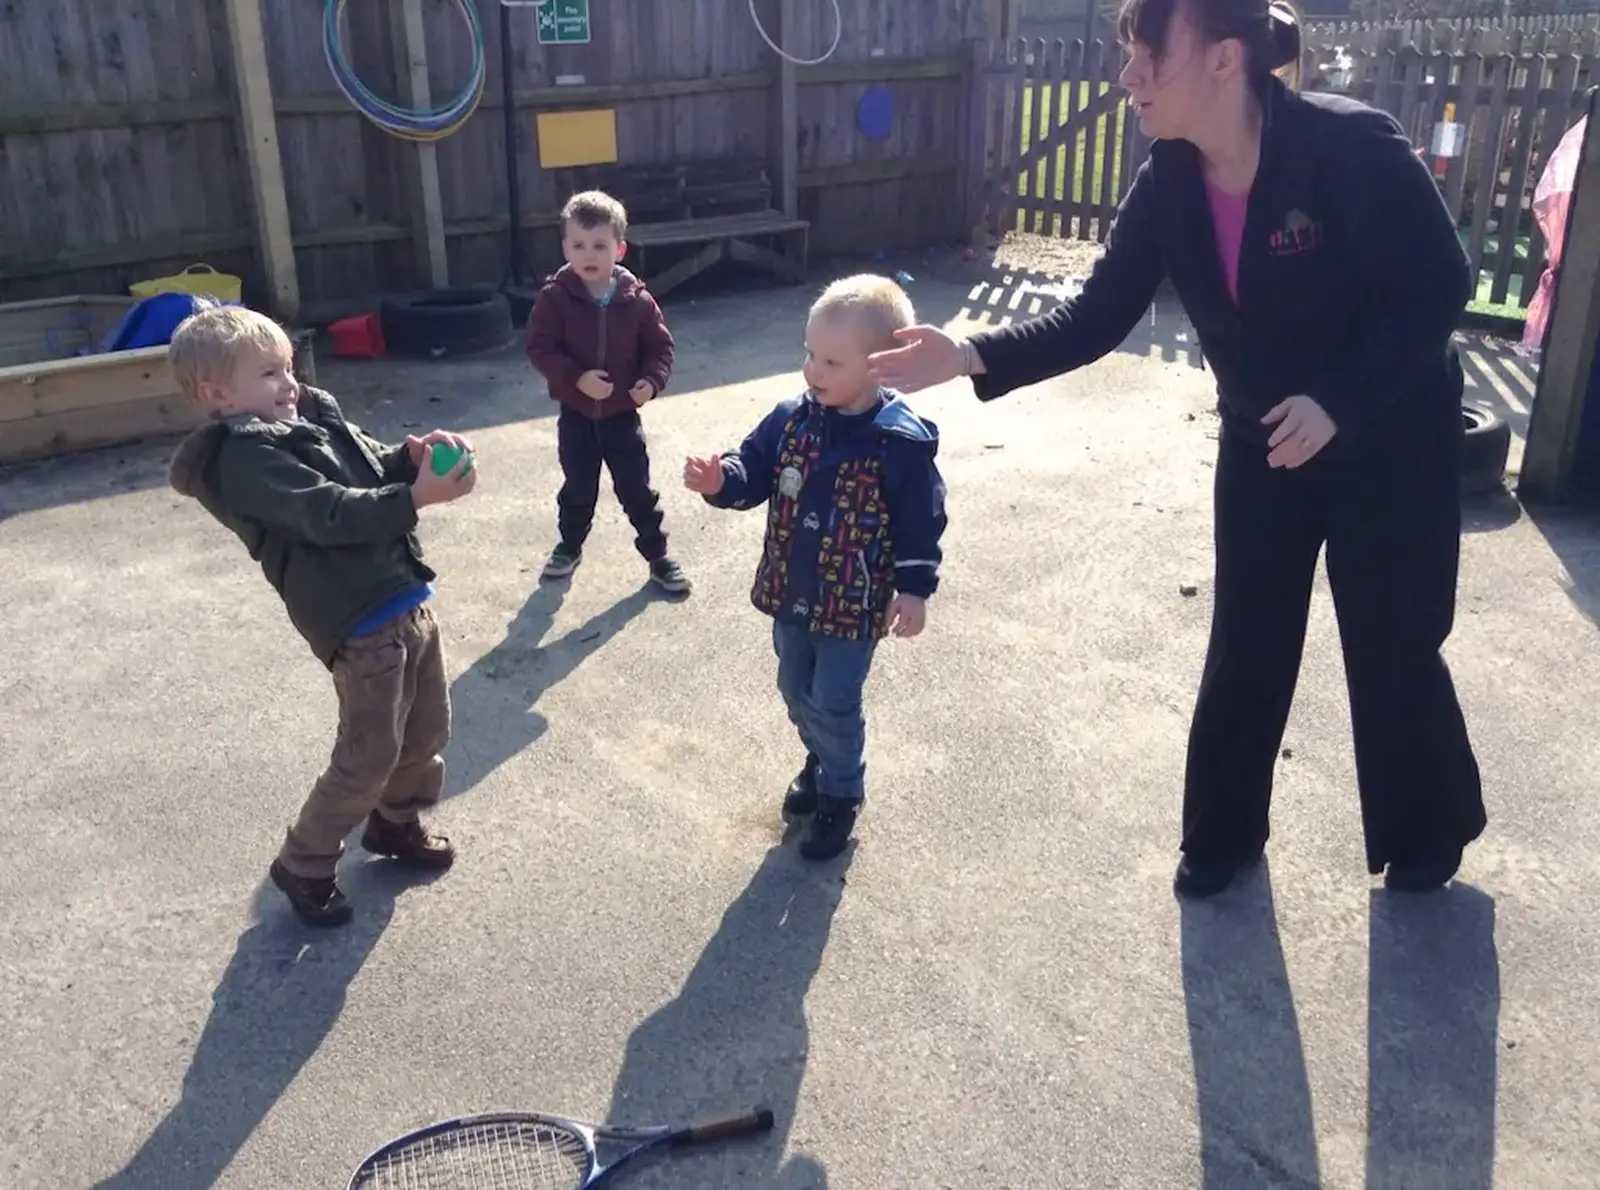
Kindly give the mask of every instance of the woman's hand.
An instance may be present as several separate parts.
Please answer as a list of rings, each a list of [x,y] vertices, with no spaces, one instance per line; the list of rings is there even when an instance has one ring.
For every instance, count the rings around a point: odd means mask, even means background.
[[[1317,402],[1304,394],[1289,398],[1277,405],[1262,418],[1263,425],[1278,424],[1268,441],[1269,454],[1267,460],[1271,467],[1296,468],[1308,461],[1324,448],[1337,432],[1337,426]]]
[[[963,374],[963,351],[961,345],[942,329],[929,325],[919,325],[895,331],[894,338],[905,346],[875,353],[869,356],[869,377],[880,385],[909,393],[938,385]]]

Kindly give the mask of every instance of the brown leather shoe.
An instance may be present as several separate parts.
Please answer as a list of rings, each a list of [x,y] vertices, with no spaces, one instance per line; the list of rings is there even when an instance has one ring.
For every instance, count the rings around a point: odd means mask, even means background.
[[[455,858],[454,849],[447,837],[428,831],[420,822],[392,823],[373,811],[361,839],[361,846],[371,854],[390,858],[404,866],[423,870],[440,871],[450,868]]]
[[[350,921],[353,914],[351,906],[333,878],[302,877],[289,872],[277,860],[269,867],[269,877],[288,899],[294,911],[304,924],[316,927],[332,927],[342,925]]]

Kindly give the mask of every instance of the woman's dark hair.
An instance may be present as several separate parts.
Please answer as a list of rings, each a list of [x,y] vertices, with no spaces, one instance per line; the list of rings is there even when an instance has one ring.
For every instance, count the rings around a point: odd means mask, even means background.
[[[1292,86],[1298,85],[1301,50],[1300,23],[1295,8],[1286,0],[1124,0],[1118,19],[1118,39],[1124,43],[1147,47],[1158,61],[1164,56],[1172,18],[1180,5],[1187,11],[1205,42],[1210,45],[1228,39],[1238,39],[1243,45],[1251,74],[1258,79],[1277,72]]]

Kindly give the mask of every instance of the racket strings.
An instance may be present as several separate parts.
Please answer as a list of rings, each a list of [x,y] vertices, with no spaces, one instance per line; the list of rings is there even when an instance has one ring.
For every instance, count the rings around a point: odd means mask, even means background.
[[[417,1139],[379,1157],[353,1184],[361,1190],[581,1190],[592,1168],[592,1157],[582,1138],[568,1130],[536,1121],[496,1121],[471,1124]]]

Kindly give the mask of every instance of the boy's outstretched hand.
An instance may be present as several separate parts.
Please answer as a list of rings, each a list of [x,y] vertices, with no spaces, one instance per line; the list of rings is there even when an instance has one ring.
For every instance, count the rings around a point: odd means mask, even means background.
[[[894,635],[904,638],[916,637],[924,628],[926,623],[926,599],[906,594],[897,594],[892,601],[889,611],[889,628]]]
[[[714,495],[723,488],[724,478],[722,467],[722,458],[720,454],[707,458],[687,457],[684,468],[684,486],[694,492],[704,495]]]

